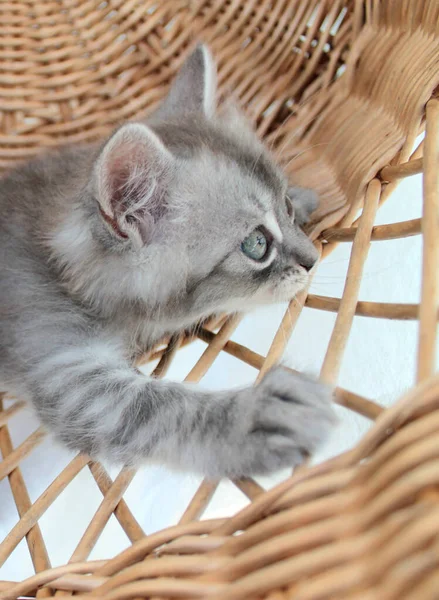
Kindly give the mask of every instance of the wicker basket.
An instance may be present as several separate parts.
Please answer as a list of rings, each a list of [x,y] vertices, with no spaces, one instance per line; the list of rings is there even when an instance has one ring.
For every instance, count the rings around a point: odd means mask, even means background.
[[[146,537],[122,497],[134,475],[124,471],[114,480],[87,457],[77,456],[32,504],[19,463],[45,438],[39,429],[14,449],[7,423],[22,407],[20,400],[5,408],[0,399],[0,479],[8,478],[19,516],[15,527],[0,544],[0,566],[25,537],[37,575],[22,582],[0,581],[0,599],[22,596],[83,595],[115,600],[128,598],[309,599],[338,598],[432,600],[439,597],[439,378],[434,375],[438,294],[439,228],[439,102],[434,95],[439,82],[439,0],[0,0],[0,167],[6,169],[51,145],[98,139],[119,121],[137,117],[153,107],[196,39],[208,41],[218,61],[220,91],[233,91],[262,135],[282,158],[297,183],[316,187],[323,201],[310,231],[324,258],[340,243],[353,242],[344,293],[340,299],[303,294],[290,305],[266,358],[230,340],[240,318],[234,317],[202,329],[198,335],[208,346],[186,379],[198,382],[223,350],[258,369],[259,377],[280,359],[303,306],[338,312],[320,376],[335,384],[355,314],[388,319],[420,319],[416,387],[388,410],[350,391],[338,388],[337,402],[376,421],[356,448],[317,466],[302,467],[269,492],[251,480],[234,482],[252,501],[232,519],[199,520],[215,491],[215,483],[203,482],[177,525]],[[422,298],[420,305],[358,302],[359,283],[370,242],[414,235],[423,235]],[[68,564],[52,569],[38,522],[65,487],[83,470],[89,469],[104,498]],[[387,199],[401,178],[424,172],[423,218],[373,227],[376,208]],[[113,513],[133,545],[112,560],[87,562],[88,556]],[[174,340],[147,358],[160,359],[154,375],[162,377],[177,354]],[[414,150],[415,139],[426,128],[425,140]]]

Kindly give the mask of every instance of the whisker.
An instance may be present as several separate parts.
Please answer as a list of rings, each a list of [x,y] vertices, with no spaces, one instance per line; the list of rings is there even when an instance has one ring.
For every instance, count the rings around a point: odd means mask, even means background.
[[[325,259],[324,262],[321,263],[320,262],[319,267],[324,264],[325,266],[328,265],[339,264],[344,262],[347,263],[349,262],[350,257],[344,257],[346,258],[342,258],[333,260],[329,260]]]

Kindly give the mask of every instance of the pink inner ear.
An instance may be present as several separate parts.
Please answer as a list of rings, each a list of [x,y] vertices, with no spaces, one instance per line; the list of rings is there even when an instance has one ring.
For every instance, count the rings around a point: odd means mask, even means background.
[[[146,187],[148,183],[147,158],[145,149],[129,143],[125,143],[115,150],[107,164],[108,189],[110,196],[110,204],[114,218],[102,212],[104,219],[118,236],[125,239],[129,236],[123,231],[124,225],[120,219],[125,215],[124,221],[129,225],[136,225],[144,244],[151,238],[154,226],[154,219],[149,213],[148,206],[137,206],[147,192]],[[135,207],[131,214],[130,207]]]
[[[117,235],[122,238],[126,239],[129,237],[125,233],[121,231],[116,220],[104,212],[101,207],[99,207],[100,213],[105,221],[108,223],[115,233]]]
[[[124,201],[124,197],[129,179],[129,170],[120,160],[121,164],[114,167],[109,167],[112,169],[110,175],[110,184],[111,204],[114,215],[119,215],[125,211],[126,205]]]
[[[139,242],[139,236],[144,242],[153,236],[155,222],[159,220],[165,209],[164,202],[169,166],[172,160],[172,155],[168,153],[154,133],[149,131],[147,127],[139,124],[130,124],[121,128],[108,143],[104,150],[98,165],[98,185],[99,201],[106,221],[118,236],[131,237]]]
[[[132,144],[126,143],[116,150],[108,165],[108,171],[109,187],[112,210],[116,217],[124,213],[130,204],[138,202],[140,193],[144,191],[144,183],[138,175],[139,171],[146,170],[146,158],[143,152],[139,151],[139,148]]]

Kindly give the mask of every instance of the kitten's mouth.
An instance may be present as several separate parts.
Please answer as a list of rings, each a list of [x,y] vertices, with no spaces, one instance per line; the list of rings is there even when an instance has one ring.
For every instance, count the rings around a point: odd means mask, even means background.
[[[310,278],[306,275],[300,275],[295,277],[294,281],[287,279],[282,280],[269,291],[273,298],[273,302],[287,302],[291,300],[301,291],[305,288]]]

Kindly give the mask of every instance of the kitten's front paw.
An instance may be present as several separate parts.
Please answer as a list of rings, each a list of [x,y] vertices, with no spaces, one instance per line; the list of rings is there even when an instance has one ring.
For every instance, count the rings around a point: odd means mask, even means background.
[[[336,422],[335,414],[332,405],[332,391],[325,385],[302,375],[292,373],[281,368],[276,368],[269,373],[256,388],[244,392],[252,395],[252,423],[245,440],[251,461],[250,469],[252,473],[268,473],[284,467],[294,466],[302,462],[305,456],[313,453],[328,436],[331,428]]]

